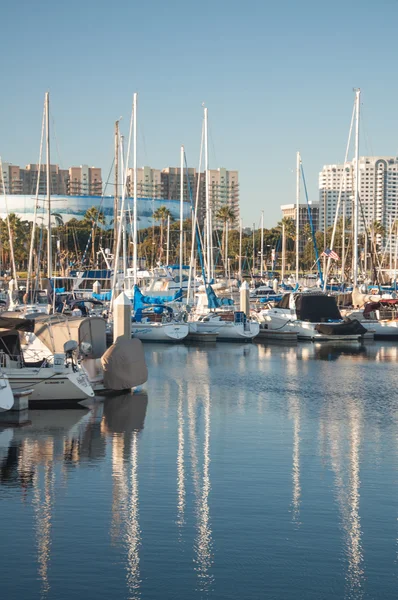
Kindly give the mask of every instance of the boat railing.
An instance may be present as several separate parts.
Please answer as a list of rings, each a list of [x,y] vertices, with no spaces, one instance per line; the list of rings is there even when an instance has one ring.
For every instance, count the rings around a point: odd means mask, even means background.
[[[22,357],[19,355],[10,355],[1,350],[0,353],[0,368],[8,368],[12,365],[10,365],[11,361],[17,363],[15,367],[20,368],[22,367]]]

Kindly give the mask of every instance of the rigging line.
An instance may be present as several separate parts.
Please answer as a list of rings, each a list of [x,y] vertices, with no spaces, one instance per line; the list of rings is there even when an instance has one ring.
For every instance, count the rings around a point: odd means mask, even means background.
[[[361,103],[361,131],[365,138],[365,142],[368,148],[370,156],[374,156],[373,149],[367,132],[367,128],[365,126],[366,120],[365,122],[364,116],[364,112],[363,103]]]
[[[50,107],[50,113],[51,123],[52,127],[51,128],[53,132],[53,136],[56,148],[56,153],[58,157],[59,161],[59,164],[63,170],[63,166],[64,164],[61,155],[59,151],[58,140],[56,132],[55,121]]]
[[[317,263],[317,268],[319,276],[321,283],[321,287],[323,284],[323,276],[321,267],[320,262],[320,258],[318,254],[318,250],[316,241],[316,237],[313,224],[312,213],[311,208],[309,202],[307,188],[306,183],[303,166],[302,162],[300,162],[301,172],[306,200],[307,202],[307,208],[310,226],[311,230],[311,234],[314,247],[316,261]]]
[[[42,160],[43,144],[44,137],[45,119],[45,102],[44,104],[42,122],[41,135],[39,156],[38,173],[35,199],[31,238],[29,257],[27,277],[26,291],[27,295],[29,293],[30,281],[32,273],[34,244],[37,215],[39,201],[39,197],[40,177]]]
[[[213,152],[214,160],[215,160],[215,164],[218,164],[217,157],[216,153],[215,146],[212,134],[211,124],[209,122],[208,127],[209,135],[212,148]]]
[[[202,129],[199,162],[195,204],[193,207],[192,196],[192,192],[190,184],[186,154],[184,152],[185,160],[185,165],[187,172],[187,178],[191,203],[191,209],[193,214],[192,223],[191,253],[189,274],[187,296],[187,302],[190,298],[190,293],[192,273],[195,257],[195,243],[196,234],[198,237],[197,241],[198,243],[198,254],[205,286],[206,284],[205,274],[206,266],[201,250],[201,246],[200,229],[197,218],[199,200],[200,190],[201,172],[203,155],[204,133],[204,120],[202,120]]]
[[[3,166],[1,156],[0,158],[0,171],[2,176],[1,178],[3,190],[5,204],[6,212],[6,219],[8,231],[9,240],[10,248],[10,256],[12,264],[13,274],[14,279],[17,287],[18,282],[17,277],[16,267],[14,254],[13,239],[10,223],[7,198],[3,173]]]
[[[331,241],[330,244],[330,250],[333,250],[335,237],[337,226],[338,218],[340,207],[342,193],[343,189],[344,179],[346,175],[346,164],[348,160],[348,155],[351,142],[352,132],[354,123],[354,119],[356,111],[356,101],[355,99],[353,107],[349,132],[346,148],[345,156],[342,173],[340,180],[339,192],[334,221]],[[326,288],[328,276],[331,265],[331,259],[329,255],[327,263],[326,270],[324,274],[324,291],[326,291]]]
[[[143,131],[143,127],[139,126],[137,128],[138,130],[138,134],[142,142],[142,145],[146,163],[148,163],[148,156],[146,144],[146,139],[145,135]]]

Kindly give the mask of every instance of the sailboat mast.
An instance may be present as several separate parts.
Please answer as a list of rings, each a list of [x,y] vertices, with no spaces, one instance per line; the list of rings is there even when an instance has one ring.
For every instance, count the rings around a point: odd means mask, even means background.
[[[239,240],[239,280],[242,281],[242,233],[243,223],[241,218],[240,221]]]
[[[114,159],[114,177],[115,181],[114,204],[114,254],[116,257],[116,250],[118,230],[118,201],[119,181],[118,183],[119,175],[119,120],[115,121],[114,144],[114,150],[115,154]]]
[[[167,218],[167,228],[166,247],[166,264],[169,265],[169,257],[170,237],[170,215],[168,215]]]
[[[263,276],[263,266],[264,246],[264,211],[262,211],[261,216],[261,258],[260,273],[261,279]]]
[[[123,208],[123,212],[120,216],[122,226],[122,230],[123,268],[123,276],[125,280],[127,276],[127,252],[126,217],[126,210]],[[124,208],[125,202],[125,187],[124,183],[125,179],[125,171],[127,174],[128,164],[125,164],[124,147],[124,136],[121,134],[120,139],[121,168],[123,185],[122,194],[122,204]]]
[[[182,144],[180,152],[180,241],[179,262],[180,284],[181,289],[182,287],[182,282],[183,260],[183,212],[184,190],[184,147]]]
[[[359,132],[360,110],[360,89],[355,89],[356,99],[356,115],[355,138],[355,177],[354,181],[355,189],[354,194],[353,217],[353,281],[354,289],[358,284],[358,235],[359,191]]]
[[[134,116],[133,127],[133,160],[134,182],[133,191],[134,201],[133,208],[134,206],[133,223],[133,259],[134,281],[134,285],[138,284],[137,283],[137,93],[134,93],[133,100],[133,112]]]
[[[204,111],[204,125],[205,159],[205,183],[206,205],[206,226],[207,254],[208,276],[209,283],[213,278],[213,271],[214,267],[213,262],[212,235],[212,227],[211,210],[209,194],[209,183],[208,150],[208,110],[205,106]]]
[[[46,165],[47,187],[47,198],[48,222],[47,245],[47,275],[48,279],[52,279],[52,249],[51,226],[51,192],[50,169],[50,141],[49,118],[49,92],[46,92],[45,98],[46,112]]]
[[[300,164],[301,160],[299,151],[297,152],[296,161],[296,282],[298,282],[299,274],[299,221],[300,187]]]
[[[283,220],[282,223],[282,259],[281,278],[281,282],[283,282],[284,281],[285,273],[286,251],[286,243],[285,224]]]

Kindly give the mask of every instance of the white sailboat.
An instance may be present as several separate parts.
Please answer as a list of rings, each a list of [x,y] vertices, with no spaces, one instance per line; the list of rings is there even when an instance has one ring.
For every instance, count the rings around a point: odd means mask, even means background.
[[[189,334],[189,328],[184,322],[174,319],[173,311],[166,308],[166,316],[156,314],[149,304],[143,311],[138,311],[136,306],[132,311],[132,321],[131,328],[132,336],[144,341],[175,342],[183,340]],[[126,261],[124,243],[123,246],[123,255],[125,291],[128,297],[132,298],[138,282],[137,237],[137,100],[138,96],[135,92],[133,97],[132,120],[133,153],[134,193],[133,230],[133,268],[128,270]],[[117,246],[115,255],[115,273],[113,287],[113,293],[115,295],[117,266],[119,259],[122,234],[125,227],[124,208],[127,180],[127,172],[129,159],[130,143],[130,138],[126,163],[123,174],[123,185],[121,205],[121,212],[118,230]],[[183,170],[184,148],[181,146],[181,202],[183,202]],[[183,206],[182,204],[180,219],[181,239],[182,231]],[[108,334],[111,334],[113,325],[109,322]],[[132,280],[133,285],[132,289],[126,289]],[[182,264],[180,270],[180,283],[182,280]]]

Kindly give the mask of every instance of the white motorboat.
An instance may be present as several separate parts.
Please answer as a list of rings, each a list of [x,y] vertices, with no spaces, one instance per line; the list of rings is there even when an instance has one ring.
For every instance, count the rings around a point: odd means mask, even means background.
[[[168,323],[156,322],[152,322],[151,321],[138,323],[134,322],[132,324],[132,336],[144,341],[171,342],[177,342],[186,338],[189,332],[189,325],[183,322],[172,322]]]
[[[246,318],[241,312],[233,313],[214,313],[210,312],[205,315],[193,316],[189,323],[189,329],[191,333],[203,333],[207,332],[217,334],[217,341],[249,341],[258,335],[260,328],[259,323]]]
[[[28,402],[43,401],[79,401],[94,396],[94,392],[91,386],[86,373],[77,363],[73,356],[79,345],[73,340],[67,341],[63,347],[63,352],[55,353],[35,362],[29,362],[28,357],[24,356],[20,341],[20,332],[33,331],[34,321],[22,319],[0,318],[0,366],[9,383],[14,394],[20,394],[32,390]]]
[[[355,319],[343,319],[337,306],[335,299],[322,293],[290,293],[284,295],[282,299],[275,307],[260,312],[263,320],[268,322],[271,329],[280,331],[287,330],[292,325],[297,333],[299,339],[323,341],[359,341],[367,334],[367,330]]]
[[[367,329],[373,330],[375,339],[394,339],[398,338],[398,299],[386,298],[381,298],[376,301],[366,303],[364,307],[360,309],[350,310],[345,311],[346,316],[352,319],[356,319]]]

